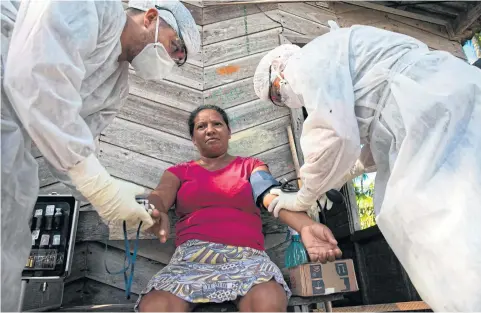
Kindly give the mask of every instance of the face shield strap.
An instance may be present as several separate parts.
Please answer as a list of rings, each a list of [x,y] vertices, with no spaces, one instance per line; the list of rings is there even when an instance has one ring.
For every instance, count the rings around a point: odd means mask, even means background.
[[[156,24],[155,39],[154,43],[157,45],[159,44],[158,41],[158,37],[160,22],[160,17],[158,14]]]

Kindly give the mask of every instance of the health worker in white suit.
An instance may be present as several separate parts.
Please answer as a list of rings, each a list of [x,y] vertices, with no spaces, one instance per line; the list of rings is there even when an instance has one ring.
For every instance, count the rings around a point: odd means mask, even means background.
[[[1,251],[2,311],[17,311],[21,272],[27,260],[32,240],[28,224],[39,192],[38,165],[31,151],[32,141],[48,163],[55,177],[75,190],[74,194],[80,195],[94,206],[102,219],[109,221],[126,221],[129,227],[136,227],[142,220],[144,230],[154,224],[152,218],[135,200],[136,195],[144,194],[143,188],[112,178],[96,157],[96,140],[126,101],[129,92],[128,79],[130,64],[140,78],[155,81],[163,80],[174,67],[183,65],[187,58],[196,55],[200,49],[200,36],[193,18],[188,9],[177,0],[157,1],[129,1],[129,8],[125,11],[121,1],[31,1],[18,1],[1,1],[1,49],[2,100],[1,117]]]
[[[376,171],[374,202],[377,223],[385,238],[405,269],[421,297],[436,311],[481,311],[481,208],[481,70],[445,51],[432,51],[422,42],[405,35],[367,26],[355,26],[340,29],[330,21],[332,27],[330,32],[315,39],[302,48],[292,45],[283,45],[271,51],[260,61],[254,77],[254,87],[258,96],[277,105],[298,108],[304,106],[308,114],[303,126],[300,142],[305,163],[300,170],[302,187],[297,194],[277,192],[280,196],[269,210],[282,210],[307,211],[328,189],[341,187],[347,180],[364,172]]]

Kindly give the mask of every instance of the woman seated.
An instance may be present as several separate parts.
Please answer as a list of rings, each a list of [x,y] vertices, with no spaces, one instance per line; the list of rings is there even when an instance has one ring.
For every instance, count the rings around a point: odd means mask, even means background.
[[[136,309],[145,312],[157,312],[161,311],[180,312],[191,311],[198,303],[234,301],[240,311],[266,311],[275,312],[286,311],[290,291],[279,268],[270,260],[265,251],[260,210],[254,201],[253,190],[249,181],[251,175],[257,171],[268,171],[266,164],[256,158],[232,156],[227,153],[231,132],[227,115],[222,109],[214,106],[202,106],[192,112],[188,124],[193,143],[200,153],[200,159],[176,165],[166,170],[162,176],[159,184],[148,198],[156,208],[154,216],[158,221],[152,229],[162,242],[166,242],[170,227],[167,211],[175,204],[176,213],[180,218],[176,226],[176,249],[169,264],[151,279],[137,301]],[[333,261],[342,254],[329,228],[310,219],[305,213],[280,210],[279,219],[300,233],[312,261]],[[265,209],[276,196],[268,193],[261,202]]]

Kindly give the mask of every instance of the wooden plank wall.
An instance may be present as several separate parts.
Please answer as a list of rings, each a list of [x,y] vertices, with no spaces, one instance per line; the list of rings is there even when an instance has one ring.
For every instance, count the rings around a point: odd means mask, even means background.
[[[134,72],[130,73],[130,93],[128,101],[111,124],[101,135],[99,142],[99,158],[110,174],[119,179],[142,186],[149,190],[155,188],[164,170],[172,165],[197,158],[198,154],[191,141],[188,133],[187,120],[190,112],[201,104],[215,104],[225,109],[229,115],[233,134],[230,144],[230,152],[235,155],[255,156],[267,162],[274,176],[280,178],[296,177],[287,135],[286,128],[291,122],[290,111],[259,100],[253,90],[253,75],[259,61],[266,52],[279,45],[280,24],[268,16],[277,15],[277,4],[261,4],[203,7],[200,2],[189,1],[186,5],[192,13],[202,35],[202,53],[190,59],[183,67],[176,69],[165,81],[158,83],[146,82],[136,76]],[[88,203],[82,203],[77,234],[77,243],[72,274],[67,281],[63,306],[125,302],[123,275],[114,276],[107,274],[104,267],[104,258],[112,271],[121,269],[124,258],[123,234],[119,224],[107,226]],[[162,244],[150,234],[142,233],[132,291],[137,295],[152,276],[167,264],[175,250],[172,231],[171,238],[166,244]],[[283,266],[283,257],[276,254],[277,250],[287,248],[284,243],[286,228],[266,214],[263,219],[267,250]],[[51,175],[39,150],[35,151],[40,168],[41,194],[53,192],[69,193],[68,189]],[[170,216],[173,224],[177,219],[171,209]],[[134,238],[134,230],[128,233],[130,238]],[[109,249],[105,253],[106,243]]]
[[[461,46],[458,42],[450,40],[448,32],[445,26],[440,25],[394,14],[362,7],[357,5],[340,2],[306,2],[302,3],[279,3],[279,20],[284,27],[283,34],[289,37],[302,35],[309,36],[319,36],[329,31],[328,20],[336,21],[340,27],[348,27],[357,24],[368,25],[408,35],[420,40],[427,44],[431,49],[447,51],[460,58],[466,59]]]

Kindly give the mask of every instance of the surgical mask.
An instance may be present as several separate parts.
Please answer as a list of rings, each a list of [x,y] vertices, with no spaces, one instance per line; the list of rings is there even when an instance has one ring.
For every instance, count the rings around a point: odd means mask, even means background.
[[[157,17],[156,29],[155,34],[155,39],[154,43],[147,44],[141,52],[133,59],[131,63],[137,75],[145,80],[158,81],[162,80],[169,75],[175,64],[163,45],[164,44],[158,43],[159,17]]]

